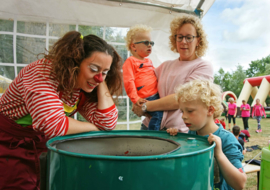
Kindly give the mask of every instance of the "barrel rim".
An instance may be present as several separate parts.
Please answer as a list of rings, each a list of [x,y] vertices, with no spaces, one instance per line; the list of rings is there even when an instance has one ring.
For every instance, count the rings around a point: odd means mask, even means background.
[[[66,155],[70,156],[88,158],[96,159],[115,160],[146,160],[161,159],[176,158],[180,157],[191,156],[195,154],[200,154],[206,152],[207,152],[212,149],[216,146],[215,142],[213,142],[213,144],[208,147],[204,149],[190,152],[186,153],[177,154],[171,155],[170,153],[172,153],[179,149],[179,148],[171,152],[167,154],[158,155],[144,156],[119,156],[99,155],[93,155],[89,154],[75,153],[63,150],[57,149],[51,146],[51,144],[59,139],[66,139],[71,138],[80,135],[80,137],[83,137],[89,135],[100,136],[99,134],[105,132],[101,131],[94,131],[96,132],[91,132],[72,135],[70,135],[58,137],[53,138],[47,141],[46,145],[49,150],[57,153]],[[180,134],[183,136],[193,137],[201,139],[207,139],[206,137],[198,136],[199,135],[185,134]],[[111,131],[108,133],[118,132],[116,133],[126,132],[128,131],[125,130],[119,130],[115,131]],[[165,133],[167,132],[161,131],[150,131],[153,133]],[[128,132],[140,132],[137,130],[130,130]],[[138,135],[133,135],[134,136],[140,136]],[[143,136],[148,136],[146,135],[140,135]],[[121,135],[119,136],[123,136],[125,135]],[[127,135],[127,136],[131,136],[131,135]],[[169,140],[171,139],[167,139],[165,140]]]

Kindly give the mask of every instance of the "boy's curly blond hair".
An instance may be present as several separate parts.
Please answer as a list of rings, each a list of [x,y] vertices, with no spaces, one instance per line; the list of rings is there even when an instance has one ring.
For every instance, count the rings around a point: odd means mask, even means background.
[[[176,36],[177,32],[183,25],[188,23],[193,25],[195,27],[197,34],[198,37],[200,37],[200,42],[196,50],[197,50],[197,55],[200,57],[204,56],[208,47],[208,42],[206,37],[206,33],[204,32],[203,27],[199,18],[195,16],[185,14],[185,15],[177,17],[174,18],[171,22],[170,26],[171,34],[169,38],[170,40],[170,46],[172,51],[177,52],[177,48],[175,34]]]
[[[214,108],[214,113],[213,115],[214,119],[219,117],[221,114],[223,110],[221,97],[222,95],[222,91],[220,86],[208,80],[202,79],[203,80],[197,79],[195,79],[178,87],[175,92],[176,94],[176,99],[179,103],[182,102],[192,101],[197,100],[199,97],[204,104],[208,107],[213,106]]]
[[[130,44],[131,46],[131,44],[134,40],[138,34],[138,33],[151,32],[152,30],[152,28],[148,26],[140,24],[136,24],[138,25],[135,25],[129,28],[131,29],[127,32],[126,38],[125,36],[126,46],[129,51],[131,51]]]

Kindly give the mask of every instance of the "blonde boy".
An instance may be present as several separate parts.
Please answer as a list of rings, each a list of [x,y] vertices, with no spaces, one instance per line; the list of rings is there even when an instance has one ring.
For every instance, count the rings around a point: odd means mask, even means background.
[[[131,27],[127,34],[126,39],[126,45],[128,49],[132,55],[127,59],[123,65],[123,72],[124,86],[127,94],[133,103],[139,106],[141,106],[143,111],[146,112],[147,110],[145,102],[148,100],[152,100],[159,99],[159,96],[157,88],[157,80],[152,62],[148,57],[151,54],[154,43],[151,39],[150,33],[152,29],[145,25],[136,25]],[[160,110],[155,112],[147,112],[152,116],[148,128],[150,130],[159,130],[163,114]]]
[[[176,96],[180,109],[183,113],[182,117],[186,125],[189,129],[189,134],[198,135],[208,137],[209,144],[215,142],[216,146],[214,150],[215,159],[219,168],[219,172],[214,174],[219,177],[219,181],[215,180],[214,189],[243,189],[246,181],[246,175],[243,171],[241,162],[243,158],[242,151],[242,147],[232,133],[223,129],[223,127],[219,124],[215,124],[214,119],[220,116],[223,110],[221,103],[221,88],[217,85],[207,80],[193,80],[179,87],[176,91]],[[176,135],[177,131],[175,129],[171,128],[166,131],[172,135]]]

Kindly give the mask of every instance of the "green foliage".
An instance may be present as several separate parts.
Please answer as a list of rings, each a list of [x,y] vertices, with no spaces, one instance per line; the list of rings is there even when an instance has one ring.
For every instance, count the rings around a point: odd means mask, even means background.
[[[218,74],[215,74],[214,77],[214,83],[215,83],[221,86],[221,87],[223,91],[229,91],[229,87],[231,76],[231,75],[229,72],[225,72],[221,67],[218,72]]]
[[[262,60],[251,61],[251,64],[249,64],[249,68],[246,70],[246,74],[248,78],[253,77],[267,75],[267,73],[270,74],[269,69],[270,59],[270,55],[266,57],[261,59]],[[268,68],[267,72],[266,69],[266,68]]]
[[[242,66],[238,64],[237,67],[236,71],[235,72],[234,71],[230,80],[229,87],[230,91],[234,92],[237,97],[239,97],[240,94],[244,84],[243,83],[244,79],[247,78],[246,75],[245,70],[244,72],[243,66]]]

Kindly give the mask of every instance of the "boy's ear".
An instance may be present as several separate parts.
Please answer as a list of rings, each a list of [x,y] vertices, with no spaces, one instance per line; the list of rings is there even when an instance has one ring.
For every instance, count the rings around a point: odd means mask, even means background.
[[[212,116],[213,115],[215,110],[213,106],[209,106],[208,109],[208,116]]]
[[[130,47],[134,52],[136,49],[136,47],[134,43],[132,43],[131,42]]]

